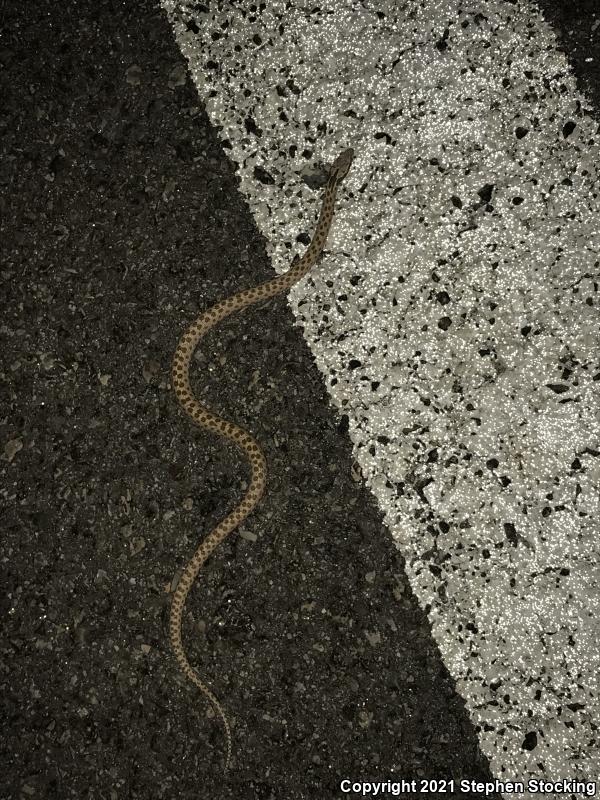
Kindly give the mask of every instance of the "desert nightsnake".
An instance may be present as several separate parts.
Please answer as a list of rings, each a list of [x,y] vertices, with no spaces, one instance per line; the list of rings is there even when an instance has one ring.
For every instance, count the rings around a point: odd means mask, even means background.
[[[170,640],[178,665],[187,678],[194,683],[211,703],[223,722],[227,743],[225,770],[229,767],[232,751],[231,729],[223,708],[213,693],[205,684],[190,664],[183,648],[181,630],[183,609],[190,589],[200,569],[219,544],[248,517],[260,500],[265,488],[266,478],[266,460],[261,448],[249,433],[235,424],[223,419],[199,403],[192,391],[189,380],[189,369],[192,356],[199,341],[208,331],[228,316],[258,302],[266,300],[285,291],[302,278],[319,261],[332,223],[337,190],[350,168],[354,154],[352,149],[347,149],[338,156],[330,168],[319,216],[314,235],[304,255],[293,262],[288,271],[257,286],[239,292],[218,302],[195,319],[180,338],[173,358],[171,378],[174,391],[180,405],[193,421],[206,430],[216,433],[235,443],[244,453],[250,463],[251,477],[249,487],[239,503],[203,540],[184,568],[172,598],[170,617]]]

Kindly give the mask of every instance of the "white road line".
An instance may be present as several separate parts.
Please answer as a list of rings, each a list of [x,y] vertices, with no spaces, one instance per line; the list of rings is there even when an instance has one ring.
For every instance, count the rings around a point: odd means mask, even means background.
[[[436,640],[466,702],[495,776],[502,780],[591,780],[600,774],[598,719],[600,408],[598,298],[600,236],[598,124],[589,116],[553,35],[534,7],[524,2],[381,2],[368,12],[360,3],[328,1],[315,12],[274,0],[256,17],[223,1],[209,15],[163,0],[208,112],[240,166],[243,187],[279,271],[287,270],[298,233],[310,229],[319,198],[296,174],[315,159],[331,160],[343,147],[353,146],[358,155],[346,183],[327,257],[315,274],[292,292],[292,304],[340,412],[347,414],[357,459],[406,560],[412,587],[429,614]],[[255,166],[267,171],[273,183],[257,181]],[[559,788],[545,797],[570,797]],[[510,797],[534,797],[527,789]]]

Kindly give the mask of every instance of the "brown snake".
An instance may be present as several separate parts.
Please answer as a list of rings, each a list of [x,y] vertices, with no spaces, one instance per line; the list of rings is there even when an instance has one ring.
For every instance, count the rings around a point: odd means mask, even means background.
[[[203,428],[227,438],[243,450],[250,463],[251,471],[250,485],[240,502],[203,540],[186,565],[173,595],[170,616],[170,640],[178,665],[186,677],[196,685],[214,707],[223,722],[227,743],[225,770],[229,767],[232,751],[231,729],[223,708],[213,693],[205,684],[189,663],[182,644],[182,614],[189,591],[202,566],[221,542],[245,520],[258,504],[264,492],[266,480],[266,460],[261,448],[251,435],[240,427],[221,418],[199,403],[193,393],[189,381],[189,369],[192,356],[199,341],[208,331],[228,316],[251,305],[271,298],[285,291],[302,278],[318,261],[324,248],[334,215],[334,207],[338,187],[349,171],[354,153],[352,149],[347,149],[338,156],[331,166],[314,235],[304,255],[293,263],[288,271],[257,286],[239,292],[218,302],[196,318],[179,340],[172,362],[172,385],[180,405],[193,421]]]

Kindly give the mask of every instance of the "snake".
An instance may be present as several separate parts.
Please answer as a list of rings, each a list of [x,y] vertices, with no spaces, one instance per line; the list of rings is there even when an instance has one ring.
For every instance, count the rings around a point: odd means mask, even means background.
[[[267,461],[259,443],[243,428],[222,418],[198,401],[192,390],[189,377],[191,359],[200,340],[210,330],[227,317],[252,305],[272,298],[287,290],[301,279],[319,260],[322,255],[334,216],[338,187],[347,175],[354,157],[354,149],[348,148],[341,152],[329,169],[320,211],[314,234],[303,256],[293,260],[288,271],[251,288],[240,291],[219,301],[200,314],[187,328],[178,341],[172,362],[171,382],[177,401],[188,417],[202,429],[219,435],[233,443],[242,451],[249,463],[251,472],[248,488],[237,506],[206,535],[184,567],[172,596],[169,624],[170,645],[182,674],[197,687],[214,709],[222,721],[226,740],[226,750],[224,772],[228,770],[232,756],[232,738],[231,729],[225,710],[215,695],[188,661],[182,642],[182,619],[185,604],[191,588],[200,570],[215,550],[255,509],[264,493],[267,479]]]

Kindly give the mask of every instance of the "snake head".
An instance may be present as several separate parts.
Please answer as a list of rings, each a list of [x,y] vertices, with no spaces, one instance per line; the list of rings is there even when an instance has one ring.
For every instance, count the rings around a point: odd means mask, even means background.
[[[348,148],[341,153],[334,161],[329,170],[329,180],[335,180],[336,184],[341,182],[347,174],[353,161],[354,151],[352,148]]]

